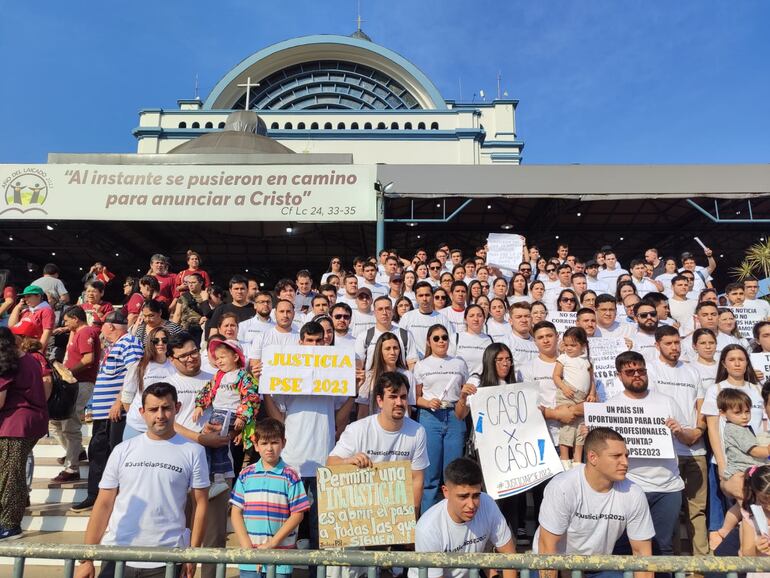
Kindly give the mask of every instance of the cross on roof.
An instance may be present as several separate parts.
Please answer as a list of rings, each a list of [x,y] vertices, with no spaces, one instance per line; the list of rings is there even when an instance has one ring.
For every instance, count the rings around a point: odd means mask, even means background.
[[[259,87],[261,83],[257,82],[253,83],[251,81],[251,77],[249,76],[244,84],[238,84],[237,87],[246,87],[246,98],[245,103],[244,110],[250,110],[250,92],[252,87]]]

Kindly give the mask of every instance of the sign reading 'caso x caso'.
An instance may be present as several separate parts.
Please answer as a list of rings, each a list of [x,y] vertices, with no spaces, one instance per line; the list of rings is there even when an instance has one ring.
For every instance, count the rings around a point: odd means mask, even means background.
[[[167,221],[372,221],[376,220],[375,167],[370,165],[78,165],[57,164],[53,165],[0,165],[0,219],[113,220],[147,221],[161,219]]]

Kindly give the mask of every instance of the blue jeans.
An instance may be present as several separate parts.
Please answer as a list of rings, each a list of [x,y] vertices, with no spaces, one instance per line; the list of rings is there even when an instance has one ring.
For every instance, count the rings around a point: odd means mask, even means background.
[[[466,430],[466,424],[464,420],[457,419],[453,409],[441,409],[433,411],[422,408],[419,413],[419,423],[426,429],[427,449],[430,464],[424,473],[424,487],[421,505],[422,514],[440,500],[439,488],[443,478],[443,470],[449,463],[463,455],[464,441]]]
[[[708,470],[708,495],[707,516],[708,532],[716,531],[723,526],[725,514],[732,504],[722,492],[719,483],[719,478],[717,465],[710,460],[709,455]]]
[[[673,555],[673,533],[678,522],[682,501],[682,491],[676,492],[645,492],[656,536],[652,539],[653,555]],[[631,555],[631,548],[625,531],[616,544],[613,554],[620,554]]]

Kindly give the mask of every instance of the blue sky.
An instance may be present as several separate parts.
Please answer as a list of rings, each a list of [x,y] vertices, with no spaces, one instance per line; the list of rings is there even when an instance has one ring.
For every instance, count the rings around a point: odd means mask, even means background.
[[[525,141],[525,163],[761,163],[770,162],[770,37],[767,33],[770,3],[764,0],[724,2],[705,0],[500,1],[362,0],[363,29],[379,43],[405,56],[428,75],[447,99],[458,99],[461,80],[465,100],[480,90],[494,96],[498,69],[510,97],[520,99],[517,120],[519,137]],[[265,46],[296,36],[324,33],[350,34],[354,29],[355,0],[338,0],[279,2],[224,0],[209,3],[173,0],[120,2],[0,1],[0,67],[3,105],[0,109],[0,163],[45,162],[48,152],[135,152],[136,144],[131,134],[141,108],[176,107],[176,99],[193,97],[194,77],[199,75],[202,98],[233,65]]]

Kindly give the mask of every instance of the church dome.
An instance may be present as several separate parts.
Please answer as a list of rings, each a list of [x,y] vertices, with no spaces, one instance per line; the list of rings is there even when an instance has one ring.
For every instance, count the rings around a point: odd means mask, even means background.
[[[208,133],[181,144],[168,152],[171,154],[295,154],[292,150],[271,138],[267,137],[265,124],[254,111],[237,111],[232,113],[227,117],[224,130]]]

